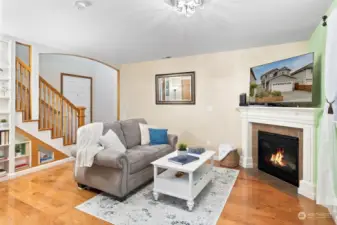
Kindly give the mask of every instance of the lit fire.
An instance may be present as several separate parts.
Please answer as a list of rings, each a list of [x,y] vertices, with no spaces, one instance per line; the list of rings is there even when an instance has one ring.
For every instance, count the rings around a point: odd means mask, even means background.
[[[283,159],[284,157],[284,149],[282,148],[278,148],[276,154],[272,154],[270,161],[274,164],[280,166],[284,167],[285,165],[286,167],[286,163]]]

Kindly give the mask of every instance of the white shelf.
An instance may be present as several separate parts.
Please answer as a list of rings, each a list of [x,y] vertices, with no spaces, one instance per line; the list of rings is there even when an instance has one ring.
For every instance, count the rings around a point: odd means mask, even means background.
[[[0,99],[4,99],[9,100],[11,98],[8,96],[0,96]]]
[[[10,160],[7,158],[4,159],[0,159],[0,163],[6,162]]]
[[[22,155],[20,156],[16,156],[15,159],[19,159],[23,158],[30,157],[30,155]]]
[[[183,173],[185,174],[181,177],[177,178],[175,175],[177,172],[177,170],[176,170],[169,169],[157,176],[157,179],[169,180],[169,181],[178,185],[182,185],[183,186],[188,187],[189,183],[189,174],[187,173]],[[212,168],[211,165],[207,164],[204,164],[194,172],[193,173],[193,180],[194,180],[193,184],[196,185],[198,184],[200,180],[202,180],[205,175],[208,175],[209,172],[212,172]]]
[[[15,113],[15,96],[15,92],[12,92],[13,88],[15,89],[15,70],[13,66],[15,66],[15,42],[9,38],[4,37],[0,36],[0,46],[0,67],[3,71],[0,74],[0,87],[2,82],[8,89],[5,97],[3,92],[0,93],[0,117],[8,120],[8,127],[1,127],[0,131],[12,131],[15,127],[15,118],[13,114]],[[9,132],[9,144],[4,145],[0,146],[0,151],[6,151],[5,156],[8,159],[0,159],[1,164],[3,167],[3,169],[7,171],[7,174],[3,176],[0,176],[0,182],[8,179],[11,174],[15,172],[14,165],[15,162],[14,157],[15,151],[14,147],[15,139],[15,132]]]
[[[15,143],[16,145],[21,144],[26,144],[31,142],[29,141],[16,141]]]

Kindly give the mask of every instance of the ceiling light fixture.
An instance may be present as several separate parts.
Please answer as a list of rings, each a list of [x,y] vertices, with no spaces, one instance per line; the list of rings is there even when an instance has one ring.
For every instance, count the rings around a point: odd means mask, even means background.
[[[93,4],[89,1],[85,1],[79,0],[81,1],[76,1],[74,4],[77,9],[80,10],[86,9],[88,7],[92,5]]]
[[[203,8],[204,2],[204,0],[164,0],[165,3],[169,5],[177,12],[183,14],[187,17],[191,17],[196,11],[197,8]]]

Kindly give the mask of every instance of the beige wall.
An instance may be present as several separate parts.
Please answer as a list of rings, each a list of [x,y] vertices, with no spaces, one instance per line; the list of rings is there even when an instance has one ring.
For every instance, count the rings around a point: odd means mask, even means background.
[[[249,88],[250,68],[259,65],[294,56],[307,53],[308,49],[308,42],[299,42],[286,44],[211,54],[200,55],[181,58],[176,58],[140,63],[121,65],[121,119],[140,117],[144,117],[150,124],[169,129],[169,133],[173,133],[179,135],[179,141],[189,144],[201,145],[216,150],[220,143],[229,143],[239,147],[241,146],[241,126],[239,114],[236,110],[239,104],[239,93],[248,93]],[[155,105],[155,74],[183,72],[196,71],[196,105],[188,105],[184,106],[174,105]]]

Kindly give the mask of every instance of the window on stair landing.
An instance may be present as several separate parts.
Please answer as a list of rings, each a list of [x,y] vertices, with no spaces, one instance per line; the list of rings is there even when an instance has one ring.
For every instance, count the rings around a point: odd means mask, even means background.
[[[29,45],[22,43],[16,42],[16,57],[17,57],[22,61],[28,66],[31,67],[32,63],[32,57],[31,53],[32,47]]]

